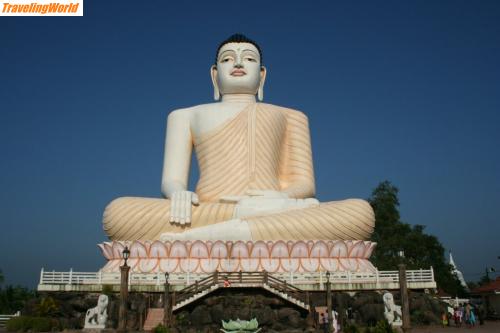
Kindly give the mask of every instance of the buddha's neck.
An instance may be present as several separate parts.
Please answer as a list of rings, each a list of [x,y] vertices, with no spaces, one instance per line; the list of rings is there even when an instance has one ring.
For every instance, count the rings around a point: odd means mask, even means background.
[[[250,94],[224,94],[226,95],[222,95],[221,103],[255,103],[256,99],[254,95]]]

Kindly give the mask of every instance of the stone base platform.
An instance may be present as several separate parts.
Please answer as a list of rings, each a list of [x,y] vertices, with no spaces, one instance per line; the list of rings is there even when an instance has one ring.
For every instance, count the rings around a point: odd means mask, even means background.
[[[159,272],[180,273],[194,273],[205,274],[217,271],[222,272],[244,272],[267,271],[271,273],[281,273],[290,272],[294,273],[327,271],[334,272],[347,272],[372,273],[377,270],[368,260],[376,246],[375,242],[352,240],[344,241],[340,240],[334,241],[315,240],[299,241],[198,241],[175,241],[171,242],[151,241],[141,241],[125,242],[121,241],[105,242],[98,245],[108,262],[102,269],[103,272],[119,272],[119,266],[123,264],[122,253],[125,246],[129,247],[130,257],[127,262],[132,272],[149,273]]]

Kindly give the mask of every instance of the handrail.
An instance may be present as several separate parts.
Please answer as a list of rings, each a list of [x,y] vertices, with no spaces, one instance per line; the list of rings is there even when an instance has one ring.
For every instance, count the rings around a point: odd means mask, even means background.
[[[202,292],[206,290],[211,288],[216,283],[217,279],[216,277],[217,273],[215,273],[203,279],[195,281],[195,283],[181,290],[176,293],[175,303],[178,304],[194,295]]]
[[[285,280],[280,280],[272,276],[266,276],[266,281],[265,283],[269,285],[271,287],[281,292],[283,292],[292,296],[296,299],[302,302],[307,305],[307,297],[304,293],[304,291],[297,287],[290,284]],[[266,272],[265,275],[267,275]]]
[[[268,283],[269,281],[272,282],[267,284],[274,285],[280,285],[284,283],[287,289],[288,290],[297,291],[301,291],[301,289],[297,287],[286,282],[286,280],[281,280],[276,278],[272,276],[268,276]]]

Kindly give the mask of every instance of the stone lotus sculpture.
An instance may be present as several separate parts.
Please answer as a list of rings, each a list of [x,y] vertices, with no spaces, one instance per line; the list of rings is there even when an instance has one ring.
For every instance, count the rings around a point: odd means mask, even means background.
[[[389,292],[387,292],[383,294],[384,307],[384,315],[387,320],[391,326],[401,326],[402,324],[402,317],[401,306],[399,306],[394,303],[394,299],[392,294]]]
[[[85,321],[84,326],[85,329],[104,329],[108,316],[107,312],[107,308],[109,300],[107,295],[100,295],[98,299],[97,306],[87,310],[85,317]]]
[[[239,318],[235,321],[231,320],[227,322],[226,322],[222,320],[222,324],[223,328],[221,330],[222,332],[227,333],[255,333],[259,332],[262,328],[258,328],[258,322],[256,318],[249,320],[251,321],[240,320]]]
[[[297,241],[258,241],[254,242],[234,241],[198,241],[189,241],[143,242],[139,241],[127,242],[130,252],[128,263],[132,272],[150,273],[159,272],[167,272],[176,274],[191,273],[208,274],[217,271],[235,272],[240,271],[265,271],[274,273],[293,272],[314,272],[321,271],[340,272],[344,271],[373,272],[377,269],[368,260],[376,244],[368,241],[325,241],[321,240]],[[109,262],[101,269],[105,272],[119,272],[119,266],[123,264],[122,253],[126,243],[115,241],[103,243],[99,245],[104,256]]]
[[[305,114],[296,110],[260,102],[263,98],[263,89],[267,72],[262,63],[262,50],[255,42],[241,35],[233,35],[219,46],[211,72],[216,102],[173,111],[168,117],[162,183],[162,192],[166,199],[127,197],[116,199],[107,206],[103,219],[104,229],[110,240],[129,241],[164,240],[242,240],[246,241],[275,240],[369,240],[375,224],[372,208],[365,200],[355,199],[320,203],[315,197],[315,183],[308,120]],[[194,148],[199,165],[200,177],[194,193],[187,188],[191,157]]]

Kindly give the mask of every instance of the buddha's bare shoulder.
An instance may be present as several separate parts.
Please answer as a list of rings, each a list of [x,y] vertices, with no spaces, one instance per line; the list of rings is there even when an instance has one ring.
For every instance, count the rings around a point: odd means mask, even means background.
[[[169,119],[178,118],[186,118],[191,119],[191,118],[196,116],[201,112],[205,112],[209,111],[216,110],[217,104],[219,103],[205,103],[207,104],[203,104],[182,108],[176,109],[172,111],[168,114]]]
[[[303,112],[299,110],[293,109],[288,107],[280,106],[272,104],[264,103],[259,103],[265,107],[270,108],[283,113],[287,118],[297,119],[297,120],[301,119],[307,121],[307,115]]]

